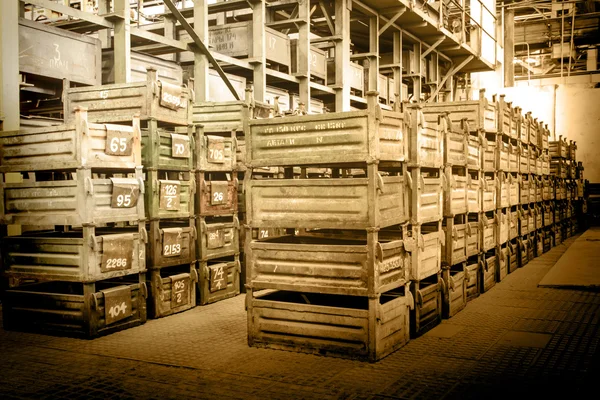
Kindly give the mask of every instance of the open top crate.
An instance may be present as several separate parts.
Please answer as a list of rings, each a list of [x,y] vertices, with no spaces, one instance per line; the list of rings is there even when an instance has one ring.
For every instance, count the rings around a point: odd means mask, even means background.
[[[191,171],[194,167],[194,155],[197,151],[196,146],[195,134],[192,125],[182,129],[170,130],[159,128],[155,120],[150,120],[146,128],[142,129],[142,149],[143,165],[145,169],[175,170],[180,171]]]

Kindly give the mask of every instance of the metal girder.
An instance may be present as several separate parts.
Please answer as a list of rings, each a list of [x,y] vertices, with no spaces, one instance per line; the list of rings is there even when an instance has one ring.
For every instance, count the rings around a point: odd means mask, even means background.
[[[378,31],[378,35],[381,36],[388,28],[394,24],[397,19],[405,13],[406,9],[405,6],[404,8],[396,13],[392,18],[388,20],[384,26]]]
[[[443,36],[439,39],[426,50],[422,53],[421,58],[422,59],[423,59],[430,53],[436,49],[438,45],[442,43],[445,39],[445,37]]]
[[[335,33],[335,29],[329,11],[322,0],[318,0],[318,4],[323,14],[331,34],[333,35]]]
[[[113,28],[113,24],[105,18],[97,15],[86,12],[61,4],[48,0],[19,0],[23,3],[27,3],[39,7],[51,10],[56,12],[74,17],[105,28]]]
[[[224,82],[236,100],[240,100],[239,96],[237,92],[221,67],[199,37],[196,32],[178,10],[171,0],[163,0],[165,5],[168,7],[171,12],[190,36],[200,51],[207,56],[208,59]]]
[[[428,102],[429,102],[437,96],[441,89],[449,78],[453,76],[457,72],[469,63],[474,57],[474,55],[469,55],[471,56],[466,57],[461,63],[453,67],[443,78],[438,85],[435,91],[434,92],[427,101]]]

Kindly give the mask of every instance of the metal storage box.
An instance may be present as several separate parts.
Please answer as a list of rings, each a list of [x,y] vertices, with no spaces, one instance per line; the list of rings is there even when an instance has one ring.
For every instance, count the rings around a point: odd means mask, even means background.
[[[517,238],[519,234],[519,212],[517,208],[518,207],[514,207],[514,210],[510,210],[508,214],[509,220],[509,240],[511,240]]]
[[[518,245],[515,240],[515,244],[510,242],[507,244],[508,256],[509,256],[508,261],[508,272],[511,273],[515,271],[519,266],[519,249]]]
[[[273,107],[270,105],[248,100],[246,101],[212,102],[203,102],[195,103],[192,109],[192,114],[191,118],[193,124],[201,124],[205,133],[221,133],[240,132],[244,131],[244,125],[247,120],[254,118],[267,118],[273,113]]]
[[[55,79],[66,79],[71,82],[87,85],[101,85],[101,44],[99,40],[86,35],[79,34],[40,23],[20,18],[18,31],[19,65],[19,72],[28,73]],[[18,39],[13,37],[12,40]]]
[[[196,191],[196,214],[203,216],[209,216],[230,215],[236,213],[238,209],[238,181],[235,174],[214,173],[196,172],[196,183],[198,187]]]
[[[522,177],[520,177],[520,204],[528,204],[530,201],[530,192],[529,188],[531,183],[529,179],[525,179]]]
[[[491,133],[498,133],[497,105],[495,101],[489,102],[485,97],[485,91],[480,89],[479,100],[450,102],[446,103],[442,102],[438,103],[427,103],[425,106],[426,112],[434,112],[440,114],[446,111],[449,112],[452,122],[456,124],[461,124],[463,120],[468,124],[468,132],[477,132],[480,130]]]
[[[150,287],[148,303],[148,311],[151,318],[160,318],[180,312],[188,310],[196,306],[196,284],[198,277],[194,264],[180,266],[150,271]]]
[[[497,263],[496,268],[496,282],[500,282],[505,279],[508,273],[508,267],[509,260],[508,245],[497,250],[498,254],[496,258]]]
[[[568,158],[569,152],[569,146],[566,140],[562,138],[562,135],[559,135],[559,141],[549,141],[549,155],[554,158]]]
[[[413,282],[410,288],[414,299],[414,309],[410,311],[410,329],[412,337],[417,337],[427,332],[439,324],[442,318],[442,284],[440,274],[421,281]]]
[[[147,78],[147,72],[148,68],[153,68],[157,70],[157,75],[159,80],[175,85],[181,85],[183,82],[183,69],[178,63],[161,59],[147,54],[131,51],[130,54],[130,64],[131,82],[145,81]],[[114,50],[110,49],[102,49],[102,84],[110,84],[115,83],[114,78]]]
[[[480,292],[480,281],[479,276],[480,262],[476,259],[472,260],[469,260],[465,266],[466,282],[467,301],[470,301],[479,296]]]
[[[400,113],[381,110],[378,104],[369,111],[361,111],[257,120],[248,121],[249,133],[246,137],[247,164],[253,167],[264,166],[306,165],[380,161],[400,162],[406,160],[407,152],[407,136],[404,115]]]
[[[206,135],[200,132],[196,136],[196,154],[195,169],[202,171],[218,171],[227,172],[236,170],[238,166],[237,153],[238,142],[236,137],[232,135],[228,136]]]
[[[513,145],[511,144],[509,148],[509,172],[514,173],[518,173],[520,168],[520,163],[519,146],[517,145]]]
[[[483,158],[482,165],[482,170],[486,172],[496,172],[497,168],[496,160],[497,156],[496,152],[497,152],[498,143],[494,140],[490,139],[484,139],[482,147]]]
[[[410,280],[421,280],[427,278],[440,272],[441,258],[441,247],[442,243],[445,239],[444,233],[441,229],[440,222],[427,225],[416,225],[408,229],[404,235],[404,245],[406,250],[411,253],[411,267]]]
[[[499,137],[496,150],[497,154],[497,167],[498,171],[502,171],[507,172],[509,171],[509,159],[510,147],[511,147],[510,143],[506,142]]]
[[[445,238],[442,242],[441,250],[442,254],[442,261],[444,261],[450,266],[458,264],[466,260],[467,256],[466,252],[467,242],[467,224],[463,222],[452,220],[447,220],[442,227]]]
[[[521,143],[526,145],[529,144],[529,132],[530,132],[533,121],[533,120],[531,116],[531,112],[528,112],[524,115],[522,115],[522,120],[520,134],[520,139]]]
[[[253,34],[252,21],[245,21],[236,23],[229,23],[225,25],[218,25],[209,27],[209,37],[208,41],[215,51],[228,56],[240,58],[253,58]],[[290,40],[288,36],[271,28],[265,27],[265,56],[268,63],[273,63],[288,67],[288,72],[291,65],[291,57]]]
[[[509,185],[509,200],[510,206],[520,205],[520,192],[519,194],[520,186],[519,179],[511,175],[508,179]]]
[[[197,153],[196,142],[191,126],[184,131],[179,131],[173,132],[157,128],[155,120],[149,122],[150,128],[141,130],[141,139],[143,166],[147,169],[174,170],[181,171],[188,171],[194,168],[193,162],[195,153]]]
[[[348,296],[280,291],[261,293],[254,296],[250,290],[247,294],[248,324],[248,342],[250,346],[290,350],[323,355],[330,355],[374,361],[381,359],[409,342],[409,309],[414,307],[414,300],[407,287],[380,295],[372,299],[361,296]]]
[[[148,261],[147,265],[149,269],[159,269],[165,267],[193,263],[196,259],[196,246],[197,232],[194,224],[194,220],[189,218],[178,220],[157,220],[151,221],[146,225],[149,233],[149,238],[146,250]]]
[[[440,128],[438,120],[439,114],[424,114],[429,109],[421,104],[414,104],[408,106],[410,118],[410,133],[408,136],[408,150],[409,154],[408,159],[411,165],[430,168],[441,168],[444,163],[443,140],[444,130]],[[429,118],[433,120],[428,122]]]
[[[196,242],[196,252],[198,260],[205,260],[234,255],[240,253],[240,223],[237,216],[234,214],[232,218],[214,218],[210,219],[202,217],[196,217],[197,231],[199,236]]]
[[[498,229],[497,234],[497,243],[501,245],[505,243],[508,239],[509,235],[509,212],[506,210],[498,210],[496,213],[496,220]]]
[[[196,188],[195,175],[190,172],[164,171],[150,170],[145,172],[145,199],[146,215],[148,219],[184,218],[188,218],[194,215],[194,196]]]
[[[505,102],[505,95],[501,94],[499,97],[499,101],[497,105],[498,109],[498,133],[501,133],[505,135],[510,136],[512,131],[513,125],[513,113],[512,102]]]
[[[550,203],[546,203],[548,204],[543,204],[542,207],[543,221],[544,227],[547,227],[551,226],[554,222],[554,209],[552,204]]]
[[[529,172],[529,150],[527,146],[522,146],[522,144],[519,148],[519,170],[518,172],[522,174],[528,174]]]
[[[132,169],[142,165],[139,118],[135,117],[130,118],[130,126],[107,124],[98,124],[88,123],[88,116],[86,108],[77,108],[73,119],[70,123],[54,126],[30,129],[26,131],[8,131],[0,132],[0,171],[62,170],[79,168],[126,169]]]
[[[539,176],[543,175],[543,159],[541,155],[540,155],[535,158],[535,171],[534,173]]]
[[[480,225],[478,221],[468,221],[466,224],[466,234],[465,238],[466,242],[466,256],[469,257],[479,254],[481,246],[480,243]]]
[[[568,166],[564,160],[560,159],[552,159],[550,162],[550,175],[554,175],[556,177],[564,179],[567,179],[567,174]]]
[[[512,109],[512,123],[510,133],[510,138],[513,139],[519,139],[520,137],[520,133],[521,117],[520,108],[516,107]]]
[[[542,149],[545,150],[549,149],[549,140],[550,132],[547,127],[548,125],[540,122],[540,133],[538,142],[538,146]]]
[[[241,266],[238,255],[226,257],[198,262],[199,275],[198,288],[199,293],[198,304],[204,305],[239,295],[240,291],[240,284]]]
[[[532,174],[536,174],[536,169],[537,165],[536,162],[537,158],[536,149],[532,147],[529,150],[529,156],[528,160],[529,166],[529,173]]]
[[[467,166],[468,162],[467,160],[469,152],[468,143],[468,133],[460,132],[455,131],[452,126],[445,126],[443,130],[444,138],[444,145],[442,146],[444,150],[444,163],[454,166]]]
[[[139,230],[135,228],[127,229],[99,229],[91,228],[62,232],[45,231],[37,232],[28,232],[18,236],[7,236],[2,239],[2,256],[5,274],[16,277],[77,282],[90,282],[143,272],[146,268],[145,243],[148,239],[144,228],[141,224]]]
[[[65,175],[71,180],[38,181],[27,179],[20,183],[6,183],[3,174],[0,174],[0,220],[7,224],[34,225],[71,225],[78,226],[117,222],[137,221],[144,218],[144,205],[143,196],[144,188],[141,171],[136,169],[136,178],[112,178],[108,179],[94,178],[90,169],[81,169]]]
[[[354,238],[350,240],[347,236],[333,237],[286,236],[272,239],[250,242],[246,249],[249,275],[249,283],[253,289],[272,289],[364,296],[374,293],[382,293],[400,287],[408,282],[410,266],[409,254],[405,251],[403,239],[376,239],[365,235],[364,239]]]
[[[261,180],[245,179],[247,218],[248,224],[254,227],[278,227],[350,229],[364,229],[374,227],[385,227],[405,222],[408,217],[405,184],[405,176],[382,176],[377,174],[368,178],[331,178],[309,179],[265,179]]]
[[[145,282],[137,282],[137,274],[134,280],[110,280],[97,282],[94,289],[88,290],[88,284],[56,281],[24,285],[6,290],[3,302],[3,322],[5,330],[25,330],[39,332],[44,332],[89,338],[104,335],[146,323],[146,303],[147,291]]]
[[[216,70],[212,69],[209,69],[208,82],[208,97],[206,100],[210,102],[237,102],[237,101]],[[240,99],[244,100],[249,91],[247,88],[247,82],[245,77],[226,73],[225,75],[227,76],[235,91]]]
[[[443,294],[444,298],[443,305],[442,314],[444,318],[450,318],[465,308],[467,302],[466,283],[466,274],[464,270],[464,264],[460,270],[445,269],[442,273],[443,281],[445,285],[445,291]]]
[[[364,75],[365,75],[363,66],[354,62],[349,62],[349,71],[346,72],[344,78],[345,78],[344,83],[350,86],[351,90],[355,92],[360,92],[354,94],[359,94],[364,96],[365,92],[364,81]],[[328,58],[327,63],[327,82],[329,86],[334,86],[336,82],[335,60],[332,58]]]
[[[472,175],[468,170],[467,189],[467,207],[469,213],[476,213],[481,212],[482,202],[481,204],[482,193],[481,188],[482,182],[478,177],[479,173]]]
[[[444,174],[444,179],[446,183],[444,190],[444,215],[447,216],[455,216],[454,215],[467,213],[468,206],[467,203],[468,179],[467,172],[464,167],[453,168],[448,165]]]
[[[541,185],[542,183],[542,197],[543,201],[553,200],[554,196],[554,190],[552,184],[552,183],[549,178],[548,179],[547,177],[542,180]]]
[[[482,214],[482,222],[480,227],[481,233],[481,251],[486,252],[496,247],[497,241],[496,235],[497,233],[497,224],[495,218],[489,218]]]
[[[550,175],[550,159],[548,155],[546,154],[544,154],[541,156],[542,160],[542,175]]]
[[[327,52],[318,48],[310,46],[308,58],[310,66],[310,73],[311,77],[316,78],[321,81],[323,85],[327,85]],[[291,75],[298,75],[299,68],[298,49],[297,51],[298,39],[291,39],[290,43],[291,57]]]
[[[143,82],[137,82],[73,88],[66,89],[65,118],[68,122],[73,119],[75,107],[86,107],[88,111],[88,121],[101,123],[106,122],[130,122],[135,114],[142,120],[156,119],[159,123],[163,123],[188,126],[188,109],[190,101],[190,90],[183,86],[172,85],[158,79],[156,70],[149,68],[147,80]]]
[[[538,146],[539,136],[540,132],[539,131],[539,123],[536,118],[532,118],[530,115],[529,139],[529,143],[534,146]]]
[[[412,223],[425,223],[442,220],[443,212],[443,175],[440,170],[436,170],[424,171],[419,169],[415,169],[406,174],[407,177],[411,176],[408,183],[410,204],[410,219]]]
[[[519,267],[523,267],[530,261],[529,258],[529,249],[530,243],[527,237],[522,237],[518,239],[519,247]]]
[[[510,185],[508,180],[508,176],[503,172],[499,172],[498,175],[497,190],[497,194],[496,198],[499,208],[506,208],[510,206],[509,198],[510,194]]]
[[[485,175],[482,179],[482,212],[493,211],[496,209],[496,198],[498,182],[496,178],[493,178]]]
[[[489,254],[484,255],[485,259],[481,262],[482,264],[480,268],[481,278],[481,284],[480,286],[482,294],[488,291],[493,287],[494,287],[496,282],[497,264],[497,259],[496,255]]]
[[[538,230],[543,228],[543,217],[541,207],[540,207],[536,204],[535,206],[534,204],[533,214],[535,218],[535,225],[534,230]]]

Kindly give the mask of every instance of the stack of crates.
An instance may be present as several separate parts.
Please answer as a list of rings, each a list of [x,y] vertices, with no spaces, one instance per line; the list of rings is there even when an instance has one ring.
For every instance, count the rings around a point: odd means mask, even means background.
[[[100,123],[121,123],[129,118],[132,113],[139,113],[141,128],[141,147],[143,171],[145,211],[145,234],[148,238],[146,246],[149,293],[149,315],[154,319],[195,307],[197,273],[195,269],[195,233],[193,221],[195,182],[193,171],[193,155],[195,151],[194,130],[188,125],[190,104],[190,90],[184,85],[170,84],[159,79],[155,68],[148,67],[146,81],[68,89],[66,111],[78,106],[90,107],[89,120]]]
[[[85,107],[68,107],[65,124],[50,127],[0,133],[0,217],[2,223],[22,225],[23,234],[2,238],[3,273],[15,284],[5,294],[3,308],[5,329],[31,330],[79,336],[89,338],[117,331],[145,323],[147,289],[145,280],[147,235],[144,223],[144,186],[142,178],[140,119],[130,114],[121,120],[122,125],[95,123]]]
[[[543,227],[541,236],[543,241],[543,252],[547,252],[552,248],[554,241],[554,211],[555,201],[554,182],[553,178],[550,174],[550,151],[549,138],[550,132],[546,123],[541,130],[540,138],[542,139],[541,153],[542,171],[541,181],[542,193],[542,201],[539,206],[542,213],[542,223]]]
[[[526,265],[528,261],[532,259],[534,255],[535,217],[535,208],[532,206],[535,201],[535,192],[536,182],[534,177],[535,167],[535,152],[536,154],[538,131],[539,127],[537,121],[532,116],[529,111],[524,117],[520,133],[519,176],[519,196],[520,200],[519,217],[519,241],[521,260],[521,266]]]
[[[549,132],[546,125],[540,120],[537,130],[537,146],[535,146],[536,157],[535,158],[535,171],[533,174],[533,179],[535,183],[535,197],[534,201],[535,221],[535,232],[534,236],[535,248],[535,257],[541,256],[544,252],[544,245],[547,240],[545,237],[544,212],[544,180],[549,171],[549,161],[546,170],[544,168],[546,162],[549,145]]]
[[[410,338],[409,309],[415,307],[409,284],[410,272],[410,255],[406,250],[427,248],[425,233],[408,238],[407,184],[408,176],[405,163],[407,151],[405,117],[403,113],[381,110],[376,95],[369,95],[368,110],[348,112],[250,120],[246,131],[247,169],[244,183],[247,217],[245,248],[247,273],[246,288],[246,303],[248,315],[248,341],[250,346],[283,349],[327,355],[377,360],[403,346]],[[289,234],[273,238],[252,238],[254,229],[285,229]],[[283,168],[283,176],[255,177],[254,171],[268,167]],[[308,174],[311,168],[331,170],[326,173]],[[295,179],[294,168],[299,168],[300,175]],[[423,306],[428,297],[422,292]],[[434,256],[433,263],[440,266]]]
[[[411,239],[407,248],[410,253],[411,263],[410,273],[411,287],[416,303],[411,320],[411,332],[413,336],[419,336],[439,323],[442,315],[442,302],[441,259],[447,231],[464,235],[464,220],[462,226],[454,226],[451,221],[445,232],[442,226],[444,211],[443,194],[450,190],[448,204],[455,200],[455,207],[451,207],[453,212],[465,214],[466,210],[466,187],[467,181],[465,159],[455,162],[463,164],[456,166],[454,176],[452,165],[448,165],[444,171],[444,131],[452,131],[451,127],[447,127],[448,116],[433,110],[426,110],[422,104],[408,105],[408,115],[409,121],[407,178],[409,203],[409,224],[406,228],[406,237]],[[448,137],[457,141],[449,144],[451,152],[465,150],[463,137]],[[457,252],[464,251],[464,244],[457,245]],[[445,242],[449,252],[453,252],[454,248],[448,248],[453,242]]]
[[[570,156],[569,144],[560,134],[558,140],[549,142],[550,166],[550,174],[552,176],[554,195],[553,213],[554,217],[553,222],[554,245],[557,245],[566,239],[567,230],[565,226],[567,215],[571,210],[571,205],[569,199],[571,193],[567,189],[567,179],[570,173],[570,167],[567,161]]]

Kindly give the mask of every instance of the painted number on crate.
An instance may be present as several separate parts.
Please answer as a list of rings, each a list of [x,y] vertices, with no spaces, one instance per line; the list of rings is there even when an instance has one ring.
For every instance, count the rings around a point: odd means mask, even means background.
[[[175,211],[180,209],[180,181],[160,181],[160,201],[159,208],[163,210],[171,211]]]
[[[179,279],[172,278],[172,284],[171,307],[173,308],[181,306],[187,304],[189,300],[189,278],[186,276]]]
[[[164,230],[163,233],[162,249],[163,247],[162,255],[165,257],[176,257],[181,255],[183,247],[182,242],[182,235],[180,230],[174,230],[176,231],[168,230]]]
[[[133,244],[133,239],[125,238],[121,235],[108,235],[103,237],[101,265],[101,272],[108,272],[126,270],[132,267],[134,245]]]
[[[121,302],[123,303],[116,305],[112,305],[114,306],[110,307],[108,312],[113,319],[114,319],[118,318],[121,314],[126,315],[128,310],[127,304],[125,302]]]
[[[227,276],[224,269],[225,268],[222,264],[217,266],[210,266],[210,292],[214,292],[226,289],[227,287]]]
[[[207,161],[210,163],[224,163],[225,159],[224,154],[224,142],[222,137],[209,136],[207,139]]]
[[[172,158],[190,158],[190,142],[188,137],[184,135],[176,134],[171,134],[172,141]]]
[[[181,245],[179,244],[174,244],[168,245],[168,244],[164,246],[163,253],[164,256],[177,256],[181,254]]]
[[[210,249],[215,249],[224,247],[225,243],[225,238],[224,231],[221,229],[217,229],[215,230],[209,230],[207,233],[207,248]]]
[[[259,232],[259,239],[264,239],[269,238],[269,230],[267,229],[260,229]]]
[[[113,183],[111,203],[111,208],[131,208],[136,206],[138,201],[139,193],[139,184],[135,180],[127,182],[117,182],[113,178]]]
[[[109,325],[118,321],[122,320],[131,316],[133,311],[132,309],[131,292],[130,288],[126,286],[122,286],[106,290],[104,290],[105,310],[105,314],[106,324]]]
[[[177,108],[181,106],[182,102],[181,97],[173,95],[163,90],[162,95],[162,102],[173,106]]]
[[[109,155],[122,156],[131,156],[133,149],[133,136],[132,132],[120,131],[112,130],[107,128],[107,133],[105,147],[105,154]]]

